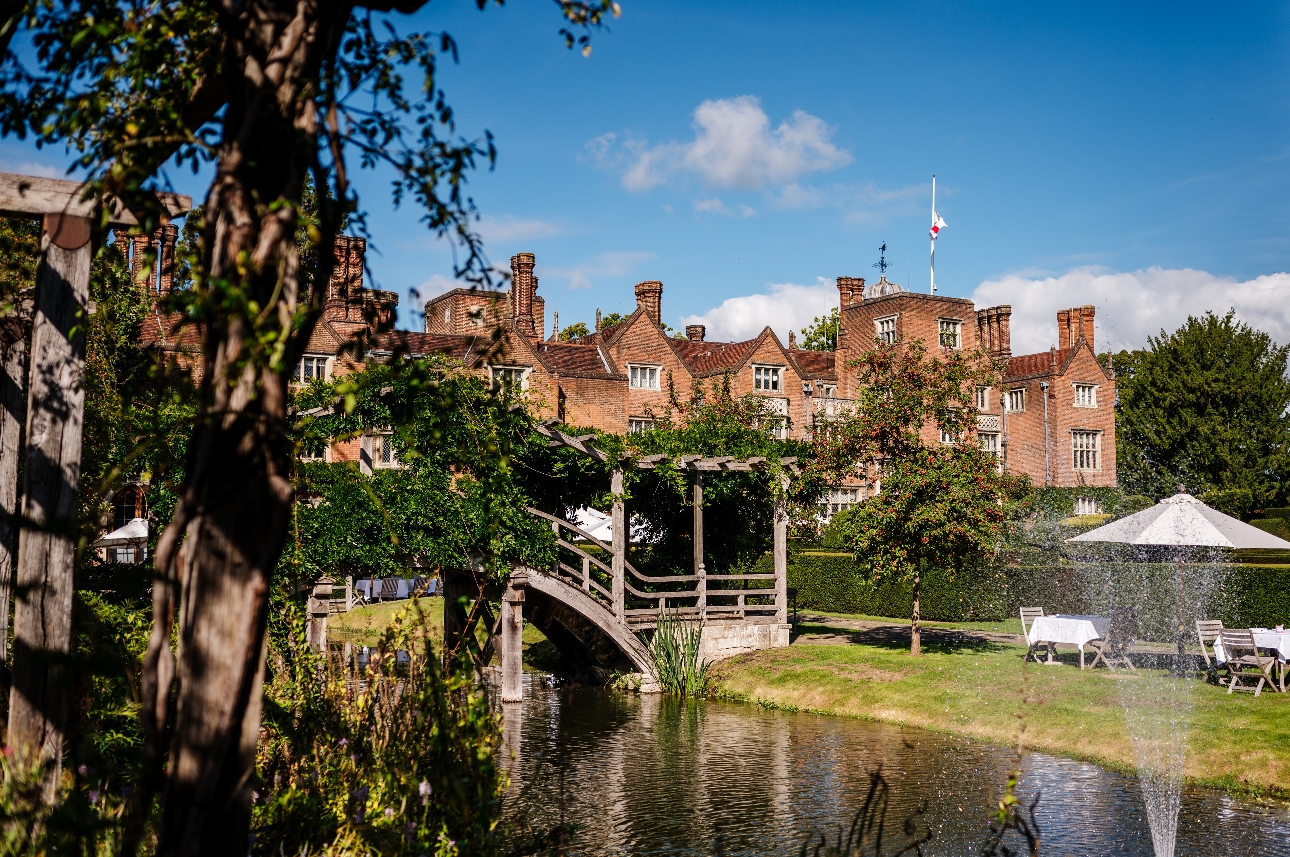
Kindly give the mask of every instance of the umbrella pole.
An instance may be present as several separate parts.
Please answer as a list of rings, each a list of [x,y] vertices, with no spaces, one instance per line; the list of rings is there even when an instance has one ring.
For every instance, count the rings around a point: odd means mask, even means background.
[[[1177,654],[1174,674],[1181,678],[1189,674],[1185,649],[1185,606],[1184,583],[1184,560],[1180,558],[1177,564],[1177,595],[1178,625],[1176,642],[1177,646]]]

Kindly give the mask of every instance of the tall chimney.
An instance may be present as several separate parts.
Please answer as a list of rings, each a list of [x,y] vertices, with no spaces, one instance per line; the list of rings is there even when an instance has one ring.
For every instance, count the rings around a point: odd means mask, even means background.
[[[644,310],[647,315],[653,320],[656,325],[661,324],[661,296],[664,285],[659,281],[645,281],[635,285],[635,292],[637,300],[637,307]]]
[[[595,332],[599,332],[601,328],[601,311],[598,306],[595,313]]]
[[[791,350],[797,347],[796,339],[796,335],[795,331],[791,330],[788,333],[788,348]]]
[[[993,356],[1006,358],[1011,356],[1010,339],[1010,305],[1001,305],[976,311],[978,330],[978,346]]]
[[[559,341],[558,309],[553,312],[553,327],[550,341]]]
[[[1094,345],[1094,327],[1095,307],[1092,305],[1085,305],[1079,308],[1080,316],[1080,325],[1079,329],[1080,333],[1086,341],[1090,349],[1096,353]]]
[[[534,253],[520,253],[511,257],[512,281],[512,313],[515,326],[519,332],[529,336],[536,335],[533,300],[536,287],[533,271],[535,263]]]
[[[1071,314],[1072,310],[1065,309],[1057,312],[1058,342],[1058,347],[1062,349],[1066,349],[1070,347],[1072,343]]]
[[[545,302],[543,297],[535,294],[533,298],[533,311],[535,331],[535,336],[540,339],[545,329]],[[534,276],[534,291],[536,292],[538,285],[538,278]]]
[[[854,303],[862,302],[865,283],[864,278],[840,276],[835,279],[839,293],[839,305],[841,311]]]
[[[687,338],[692,341],[704,341],[706,333],[706,326],[701,324],[685,326],[685,334]]]

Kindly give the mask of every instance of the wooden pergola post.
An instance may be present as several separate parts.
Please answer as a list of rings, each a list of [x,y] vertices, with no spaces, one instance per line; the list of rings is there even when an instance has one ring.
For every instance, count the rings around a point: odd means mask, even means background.
[[[779,478],[779,490],[776,494],[774,508],[773,539],[773,554],[775,582],[776,621],[781,624],[787,624],[787,526],[788,522],[787,497],[790,477],[782,474]]]
[[[17,467],[20,450],[20,434],[25,411],[23,399],[23,374],[25,351],[20,325],[12,325],[14,329],[3,331],[17,336],[16,341],[0,342],[3,349],[3,369],[0,373],[0,664],[7,662],[7,646],[14,551],[16,547],[15,530],[10,520],[17,511]]]
[[[59,778],[68,703],[66,662],[70,647],[84,403],[85,330],[88,305],[92,222],[100,217],[102,201],[86,197],[81,183],[0,173],[0,215],[42,218],[41,251],[34,291],[26,425],[26,449],[22,514],[27,522],[19,532],[16,571],[12,675],[6,743],[16,751],[20,765],[41,764],[44,801],[53,802]],[[0,441],[5,459],[15,459],[9,452],[12,348],[6,348],[5,423]],[[116,200],[106,200],[110,225],[136,226],[139,221]],[[172,217],[191,210],[191,198],[159,193],[159,202]],[[8,497],[13,482],[8,466],[0,469],[0,497]],[[0,588],[8,589],[7,573]]]
[[[625,617],[625,572],[627,543],[629,534],[627,530],[624,497],[624,470],[620,467],[614,467],[611,473],[611,492],[613,499],[611,524],[613,533],[612,552],[612,585],[611,592],[616,620],[622,622]]]
[[[693,538],[694,554],[693,558],[694,572],[697,578],[697,607],[700,619],[705,618],[707,603],[706,569],[704,559],[703,483],[703,474],[695,470],[693,490]]]
[[[527,578],[513,575],[502,595],[500,623],[501,627],[501,661],[502,679],[501,702],[506,703],[522,702],[522,655],[523,605]]]

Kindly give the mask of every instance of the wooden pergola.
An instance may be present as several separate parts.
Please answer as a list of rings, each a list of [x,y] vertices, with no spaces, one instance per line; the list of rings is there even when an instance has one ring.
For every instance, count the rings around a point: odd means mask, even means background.
[[[699,615],[707,608],[707,574],[704,559],[703,477],[706,472],[766,472],[772,469],[770,460],[764,457],[736,458],[732,456],[683,455],[676,457],[659,454],[636,456],[625,453],[612,462],[609,454],[589,444],[594,435],[572,436],[558,430],[550,421],[536,425],[536,431],[550,439],[551,445],[569,447],[604,463],[611,463],[612,527],[615,534],[612,545],[612,576],[614,584],[613,600],[620,620],[624,619],[623,583],[625,578],[627,541],[629,537],[624,500],[624,475],[627,468],[652,470],[665,463],[692,474],[693,538],[693,579],[697,582]],[[786,579],[788,519],[786,497],[790,480],[801,473],[796,457],[783,457],[778,460],[780,488],[776,495],[773,522],[773,558],[778,622],[787,622],[787,590]],[[749,578],[761,578],[765,575],[744,575]]]
[[[56,785],[70,690],[62,666],[70,646],[76,523],[84,412],[85,320],[92,309],[89,299],[92,226],[137,227],[140,219],[115,197],[103,200],[90,195],[84,183],[0,172],[0,216],[42,219],[41,250],[32,297],[18,299],[8,316],[0,317],[0,350],[4,361],[0,382],[0,635],[6,633],[11,592],[18,593],[14,613],[14,648],[7,742],[27,758],[51,763],[45,782],[47,797]],[[23,500],[15,576],[13,519],[16,511],[17,467],[25,411],[26,440]],[[156,203],[167,216],[178,216],[192,209],[191,197],[157,192]],[[26,326],[30,325],[31,365],[24,371]]]

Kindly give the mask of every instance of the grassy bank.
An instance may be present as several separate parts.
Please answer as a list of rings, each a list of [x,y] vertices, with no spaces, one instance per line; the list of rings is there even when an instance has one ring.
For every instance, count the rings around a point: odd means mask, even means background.
[[[409,606],[410,600],[400,600],[355,607],[347,613],[339,613],[328,617],[328,637],[330,641],[358,645],[374,645],[397,614]],[[526,621],[523,632],[525,668],[540,671],[553,671],[559,663],[559,655],[555,648],[535,626]],[[443,636],[443,597],[430,596],[419,599],[430,626],[432,639],[441,643]],[[479,636],[481,641],[487,636],[481,626]]]
[[[1126,729],[1119,684],[1123,682],[1171,682],[1163,673],[1143,670],[1137,676],[1080,670],[1074,664],[1050,667],[1032,663],[1023,667],[1024,647],[945,633],[936,641],[925,641],[922,658],[908,656],[908,632],[901,628],[857,634],[841,627],[805,626],[806,633],[790,648],[759,652],[719,663],[714,669],[717,692],[723,697],[781,708],[863,718],[959,734],[1004,745],[1015,745],[1020,735],[1027,748],[1094,762],[1112,769],[1134,770],[1132,749]],[[1233,694],[1199,681],[1188,681],[1193,698],[1185,775],[1193,782],[1237,792],[1290,795],[1290,694]],[[812,644],[813,637],[831,644]]]

